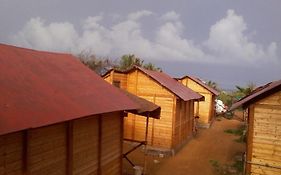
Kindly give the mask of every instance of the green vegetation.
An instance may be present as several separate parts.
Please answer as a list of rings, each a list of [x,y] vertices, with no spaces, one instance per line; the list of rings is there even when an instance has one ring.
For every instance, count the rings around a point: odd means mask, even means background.
[[[220,164],[219,161],[215,160],[209,160],[209,162],[214,169],[215,171],[218,175],[242,175],[243,171],[243,163],[242,159],[238,159],[240,160],[235,160],[233,163],[229,164]],[[241,156],[243,155],[238,155]]]
[[[243,125],[241,126],[237,129],[228,129],[224,131],[226,133],[233,134],[237,136],[239,136],[239,138],[234,140],[237,142],[240,143],[245,143],[246,141],[246,137],[245,135],[246,131],[246,127],[247,126]]]
[[[162,71],[162,69],[158,67],[157,67],[152,63],[144,63],[144,60],[141,59],[137,57],[133,54],[129,54],[127,55],[123,55],[120,60],[118,64],[116,65],[115,66],[116,69],[121,70],[126,70],[130,69],[134,66],[137,66],[142,67],[149,70],[160,71]]]
[[[235,102],[248,95],[256,88],[255,84],[251,83],[250,83],[244,87],[239,86],[235,86],[236,89],[235,90],[226,92],[227,91],[221,91],[218,97],[219,100],[223,101],[223,103],[229,107]]]
[[[101,75],[103,74],[110,69],[114,68],[118,70],[125,71],[131,69],[133,66],[137,66],[142,67],[149,70],[162,71],[162,69],[156,66],[152,63],[151,62],[145,63],[144,64],[144,60],[141,59],[132,54],[124,55],[119,59],[115,61],[110,60],[112,59],[106,58],[102,58],[88,52],[81,52],[80,54],[76,55],[84,65],[85,65],[94,71],[98,74]]]

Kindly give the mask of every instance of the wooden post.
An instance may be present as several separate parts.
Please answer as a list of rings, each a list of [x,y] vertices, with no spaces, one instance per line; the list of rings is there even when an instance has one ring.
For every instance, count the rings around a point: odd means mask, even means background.
[[[28,175],[28,130],[24,130],[23,133],[23,143],[22,141],[23,145],[22,158],[22,169],[23,175]]]
[[[98,117],[98,170],[97,170],[99,175],[102,173],[101,166],[102,149],[102,117],[100,114]]]
[[[144,158],[144,165],[143,174],[146,174],[146,168],[147,164],[146,160],[147,152],[147,147],[148,133],[149,118],[150,115],[148,114],[146,118],[146,124],[145,139],[145,143]]]
[[[176,144],[174,139],[175,131],[175,120],[177,112],[176,109],[176,104],[177,100],[175,96],[173,98],[173,102],[172,117],[172,131],[171,136],[172,134],[171,141],[171,148],[173,148]]]
[[[253,133],[254,125],[253,127],[254,123],[254,105],[250,105],[248,109],[248,123],[247,140],[246,157],[246,162],[252,161],[252,157],[253,141]],[[246,167],[246,173],[250,174],[251,170],[251,164],[247,164]]]
[[[67,152],[66,159],[67,159],[66,164],[66,174],[68,175],[72,175],[73,173],[73,121],[69,121],[68,123],[67,121],[66,132],[66,148]]]
[[[196,112],[196,116],[199,117],[199,100],[197,100],[197,107]]]
[[[119,115],[121,115],[120,118],[121,116],[120,127],[120,132],[121,136],[120,137],[121,141],[120,142],[120,171],[122,175],[123,173],[123,147],[124,131],[124,120],[125,112],[123,112]]]

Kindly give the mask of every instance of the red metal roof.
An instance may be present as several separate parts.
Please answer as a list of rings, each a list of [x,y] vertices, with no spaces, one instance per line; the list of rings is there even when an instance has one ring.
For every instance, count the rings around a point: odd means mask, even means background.
[[[218,94],[219,96],[219,92],[213,88],[212,88],[203,82],[203,81],[196,77],[190,76],[185,76],[181,78],[178,79],[181,80],[185,78],[190,78],[191,79],[206,89],[212,93],[217,96]]]
[[[185,101],[194,100],[204,100],[204,96],[203,96],[187,87],[186,87],[168,75],[162,72],[148,70],[143,68],[137,67],[135,67],[139,70],[140,70],[153,79],[163,86],[171,92],[180,98]]]
[[[92,71],[78,61],[78,59],[68,54],[54,53],[38,51],[0,44],[0,134],[4,134],[30,128],[34,128],[96,114],[135,109],[139,107],[124,94],[106,82]]]
[[[112,71],[120,73],[124,73],[124,74],[128,73],[137,69],[141,71],[145,74],[150,77],[158,83],[174,94],[180,98],[185,101],[194,100],[204,100],[204,96],[203,96],[187,87],[186,87],[168,75],[162,72],[155,71],[149,70],[136,66],[132,67],[134,68],[125,71],[115,70],[116,69],[111,69],[104,74],[103,77],[105,77],[110,74],[111,70]]]
[[[281,80],[276,81],[272,82],[271,82],[263,86],[261,86],[255,89],[252,93],[247,96],[246,96],[235,103],[233,104],[229,110],[233,110],[241,106],[245,108],[246,107],[250,104],[251,104],[273,93],[281,90]]]

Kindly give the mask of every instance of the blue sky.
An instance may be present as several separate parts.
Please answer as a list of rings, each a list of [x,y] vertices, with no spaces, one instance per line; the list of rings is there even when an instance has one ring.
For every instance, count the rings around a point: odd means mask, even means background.
[[[69,52],[76,54],[83,51],[91,52],[99,56],[115,59],[124,54],[134,54],[143,59],[157,64],[166,72],[173,76],[179,77],[188,74],[207,80],[216,81],[221,87],[229,89],[237,85],[244,85],[252,81],[258,85],[281,78],[281,36],[280,32],[281,24],[281,1],[276,0],[236,1],[214,0],[210,1],[194,0],[183,0],[173,1],[157,0],[153,1],[107,0],[100,1],[90,0],[73,1],[57,0],[42,1],[38,0],[1,0],[0,17],[1,22],[0,33],[0,42],[35,49],[62,52]]]

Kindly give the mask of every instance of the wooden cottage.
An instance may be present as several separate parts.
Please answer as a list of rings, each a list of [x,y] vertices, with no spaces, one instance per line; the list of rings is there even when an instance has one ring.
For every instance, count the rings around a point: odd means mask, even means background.
[[[194,122],[194,100],[203,100],[203,97],[199,94],[187,88],[166,74],[161,72],[147,70],[139,67],[135,67],[125,72],[114,70],[110,70],[103,76],[105,80],[112,84],[158,105],[161,107],[161,118],[158,120],[150,119],[148,128],[148,145],[155,149],[156,148],[165,151],[172,151],[172,154],[185,143],[186,143],[191,136]],[[145,136],[144,134],[145,126],[145,119],[131,114],[124,120],[124,137],[128,139],[143,140]]]
[[[190,76],[185,76],[176,80],[180,82],[185,86],[202,95],[205,99],[205,101],[199,101],[201,102],[195,104],[195,112],[199,117],[199,126],[207,128],[210,127],[211,124],[214,119],[215,115],[215,101],[216,97],[219,93],[218,91],[210,87],[203,82],[198,78]]]
[[[241,106],[245,109],[247,109],[247,121],[248,125],[247,138],[246,159],[245,161],[246,169],[246,174],[263,175],[281,175],[281,80],[279,80],[260,87],[256,89],[253,93],[245,97],[234,104],[231,108],[231,110]]]
[[[83,65],[72,55],[38,51],[0,44],[0,174],[11,175],[9,174],[18,175],[22,174],[35,175],[83,175],[85,174],[118,175],[122,174],[122,149],[123,127],[123,111],[136,109],[138,106],[116,88],[112,87],[101,78]]]

